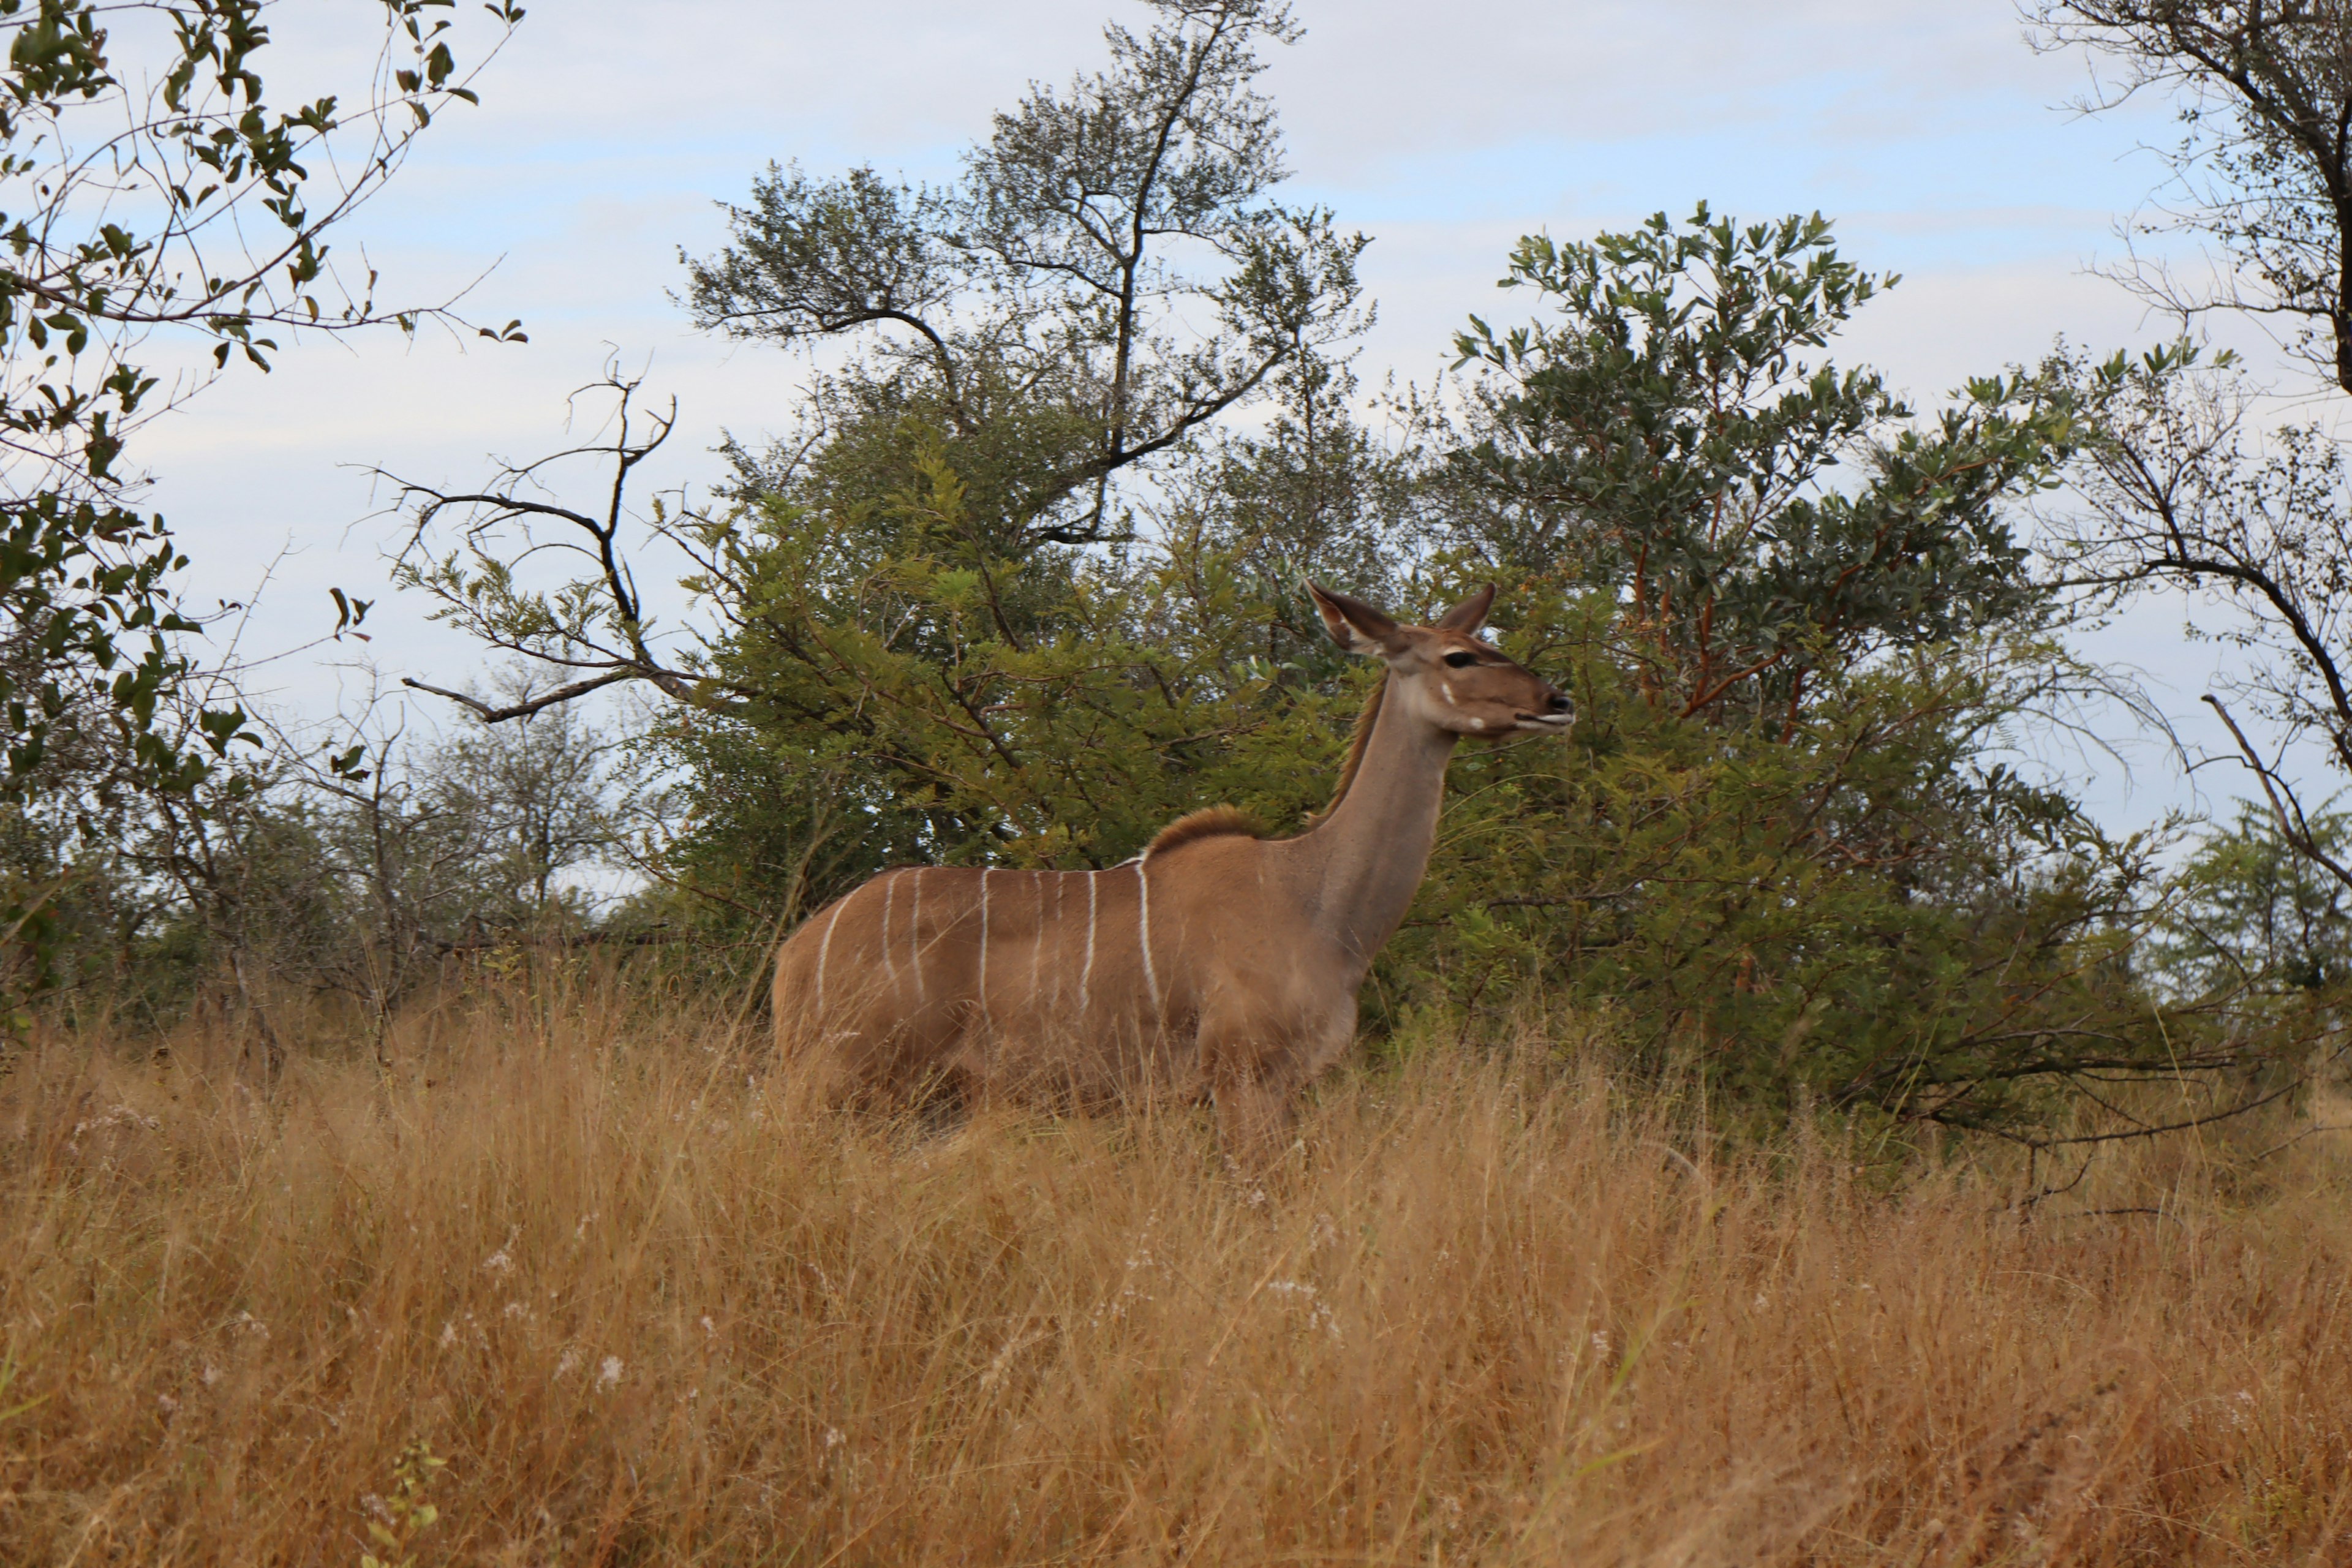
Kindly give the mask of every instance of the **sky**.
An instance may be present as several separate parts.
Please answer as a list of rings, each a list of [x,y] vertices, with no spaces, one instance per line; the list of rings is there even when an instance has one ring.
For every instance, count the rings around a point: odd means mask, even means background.
[[[369,645],[336,644],[268,666],[262,683],[286,710],[323,714],[365,682],[350,661],[451,686],[484,674],[479,652],[428,621],[423,599],[385,591],[385,552],[399,534],[375,469],[458,487],[487,478],[492,458],[529,458],[567,443],[568,396],[615,360],[681,414],[655,487],[708,481],[722,432],[753,437],[783,426],[807,365],[774,350],[698,334],[677,304],[681,253],[707,254],[725,241],[722,211],[773,160],[831,174],[857,164],[939,180],[1031,79],[1060,80],[1100,60],[1105,20],[1145,26],[1145,8],[1119,0],[866,0],[857,6],[788,0],[541,0],[480,81],[481,107],[449,110],[339,244],[382,273],[379,296],[429,302],[469,287],[464,310],[493,324],[521,318],[527,346],[425,333],[303,342],[267,376],[241,370],[147,433],[141,454],[160,477],[153,500],[185,542],[196,602],[262,595],[245,652],[296,647],[332,625],[330,586],[374,600]],[[1904,280],[1858,319],[1836,351],[1930,402],[1968,375],[2040,357],[2058,335],[2097,348],[2148,343],[2173,330],[2095,269],[2120,255],[2116,228],[2161,179],[2171,111],[2158,101],[2089,117],[2068,107],[2094,87],[2089,61],[2032,49],[2011,0],[1298,0],[1304,40],[1276,51],[1263,84],[1281,108],[1295,172],[1289,199],[1323,202],[1373,239],[1362,269],[1380,315],[1358,364],[1365,381],[1433,379],[1465,314],[1524,314],[1528,302],[1495,291],[1510,243],[1530,231],[1570,238],[1699,202],[1746,218],[1818,210],[1834,219],[1847,256]],[[2197,743],[2215,649],[2183,641],[2179,607],[2157,605],[2101,637],[2093,651],[2137,665]],[[288,0],[276,22],[287,82],[351,71],[351,42],[376,8],[359,0]],[[2156,747],[2141,745],[2089,770],[2095,802],[2110,819],[2137,820],[2198,797]]]

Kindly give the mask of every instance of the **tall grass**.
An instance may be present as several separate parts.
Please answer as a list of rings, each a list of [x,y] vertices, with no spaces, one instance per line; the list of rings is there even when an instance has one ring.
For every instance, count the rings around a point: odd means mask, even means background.
[[[226,1046],[193,1034],[159,1064],[88,1044],[32,1053],[0,1083],[0,1563],[356,1563],[386,1535],[418,1564],[1160,1563],[2341,1563],[2352,1554],[2352,1222],[2345,1164],[2318,1136],[2257,1162],[2192,1140],[2111,1157],[2080,1186],[2020,1215],[2008,1179],[1966,1162],[1894,1183],[1864,1176],[1832,1139],[1725,1154],[1589,1071],[1427,1057],[1327,1086],[1287,1169],[1261,1181],[1229,1172],[1195,1115],[1059,1122],[989,1110],[952,1131],[792,1119],[723,1022],[634,1017],[598,994],[516,994],[412,1030],[402,1068],[301,1064],[265,1103],[213,1060]]]

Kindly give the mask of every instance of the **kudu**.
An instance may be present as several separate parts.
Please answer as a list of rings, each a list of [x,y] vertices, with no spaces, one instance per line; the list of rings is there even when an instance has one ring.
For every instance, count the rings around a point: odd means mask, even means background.
[[[1146,1089],[1213,1098],[1228,1149],[1264,1154],[1286,1124],[1295,1091],[1334,1063],[1354,1040],[1358,991],[1374,957],[1402,921],[1432,854],[1448,758],[1462,737],[1563,731],[1573,720],[1568,698],[1475,636],[1494,598],[1491,584],[1455,605],[1432,627],[1402,626],[1369,605],[1307,584],[1328,633],[1343,649],[1385,660],[1386,670],[1362,713],[1330,806],[1297,837],[1263,839],[1238,812],[1211,807],[1173,822],[1135,859],[1100,872],[910,867],[883,872],[809,918],[779,950],[773,992],[779,1047],[804,1090],[825,1100],[911,1097],[933,1089],[1098,1100]]]

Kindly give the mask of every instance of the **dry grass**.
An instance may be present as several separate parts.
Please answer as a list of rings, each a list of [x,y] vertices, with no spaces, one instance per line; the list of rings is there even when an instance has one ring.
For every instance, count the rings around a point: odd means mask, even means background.
[[[389,1083],[360,1067],[303,1067],[263,1106],[184,1040],[163,1067],[59,1047],[19,1061],[0,1091],[1,1563],[357,1563],[414,1436],[449,1460],[425,1485],[441,1515],[412,1542],[417,1563],[2340,1563],[2352,1555],[2352,1219],[2336,1138],[2310,1138],[2255,1169],[2191,1142],[2126,1157],[2021,1224],[1982,1170],[1874,1190],[1818,1146],[1713,1159],[1591,1078],[1432,1065],[1333,1084],[1307,1125],[1308,1153],[1263,1187],[1225,1173],[1198,1118],[1060,1123],[990,1114],[944,1137],[833,1121],[790,1126],[715,1026],[632,1024],[592,997],[439,1019],[427,1068]]]

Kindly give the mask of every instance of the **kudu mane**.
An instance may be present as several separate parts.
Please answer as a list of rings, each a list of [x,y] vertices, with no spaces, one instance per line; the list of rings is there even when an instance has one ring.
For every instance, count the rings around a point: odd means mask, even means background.
[[[1196,810],[1171,822],[1156,835],[1144,852],[1146,857],[1162,853],[1195,840],[1219,837],[1237,836],[1261,839],[1265,835],[1262,824],[1242,809],[1228,805],[1217,805]]]
[[[1149,858],[1198,840],[1221,837],[1265,837],[1264,825],[1244,810],[1229,805],[1217,805],[1193,811],[1171,822],[1156,835],[1143,853]],[[1385,692],[1388,672],[1384,667],[1378,674],[1365,703],[1354,723],[1350,743],[1331,798],[1320,812],[1310,814],[1305,820],[1308,829],[1328,819],[1344,800],[1362,764]]]
[[[1345,799],[1361,767],[1381,706],[1390,674],[1384,666],[1379,671],[1363,707],[1355,721],[1350,743],[1332,795],[1324,809],[1307,817],[1308,826],[1317,826],[1328,819]]]

